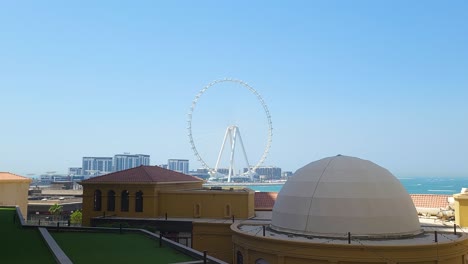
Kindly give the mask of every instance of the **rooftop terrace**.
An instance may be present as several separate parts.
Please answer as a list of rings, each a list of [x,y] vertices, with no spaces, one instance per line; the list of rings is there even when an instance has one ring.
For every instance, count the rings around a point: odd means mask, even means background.
[[[31,229],[23,228],[17,218],[15,208],[0,208],[0,247],[1,251],[0,260],[1,263],[55,263],[54,257],[48,249],[37,229]]]
[[[47,227],[52,235],[51,240],[57,242],[59,251],[63,250],[68,258],[74,263],[189,263],[203,263],[203,253],[194,250],[173,242],[165,238],[160,239],[153,233],[143,230],[134,229],[94,228],[56,227]],[[44,238],[35,225],[22,225],[16,209],[11,207],[5,208],[0,207],[0,263],[59,263],[45,241],[50,238]],[[207,263],[225,263],[207,255]]]

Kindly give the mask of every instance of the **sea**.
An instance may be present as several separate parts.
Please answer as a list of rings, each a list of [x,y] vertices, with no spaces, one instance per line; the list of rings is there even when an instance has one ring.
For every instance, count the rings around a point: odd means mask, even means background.
[[[468,177],[400,177],[402,178],[397,177],[405,188],[409,194],[440,194],[451,195],[456,193],[460,193],[462,188],[468,188]],[[279,192],[283,186],[283,184],[249,184],[248,187],[256,191],[263,192]]]

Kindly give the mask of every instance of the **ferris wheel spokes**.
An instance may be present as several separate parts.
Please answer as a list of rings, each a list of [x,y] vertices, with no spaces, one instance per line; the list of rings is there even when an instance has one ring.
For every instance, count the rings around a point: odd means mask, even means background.
[[[231,144],[231,148],[229,170],[227,177],[228,182],[232,181],[230,176],[234,176],[235,169],[234,156],[237,142],[239,139],[247,167],[247,173],[243,173],[241,177],[248,176],[252,180],[256,170],[265,160],[269,152],[272,140],[272,125],[270,112],[263,99],[257,91],[249,85],[243,81],[229,78],[214,81],[205,86],[195,97],[190,107],[188,115],[187,126],[189,141],[193,152],[197,159],[205,169],[207,169],[211,177],[219,179],[221,178],[225,179],[227,176],[218,172],[220,160],[225,147],[228,136]],[[267,139],[264,151],[259,160],[254,166],[250,166],[239,129],[237,126],[231,126],[227,128],[220,152],[214,169],[205,162],[196,148],[192,133],[192,121],[193,113],[200,98],[208,89],[220,83],[235,83],[249,90],[256,98],[261,105],[265,114],[267,123]]]

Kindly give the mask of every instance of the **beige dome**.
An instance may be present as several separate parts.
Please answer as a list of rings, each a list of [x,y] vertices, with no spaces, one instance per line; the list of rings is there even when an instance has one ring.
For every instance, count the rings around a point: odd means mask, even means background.
[[[416,210],[411,198],[399,181],[387,170],[369,161],[358,158],[338,155],[313,162],[296,171],[294,175],[286,182],[279,193],[273,209],[271,228],[278,231],[299,234],[320,236],[345,237],[349,231],[354,236],[387,237],[395,237],[419,234],[421,230]]]

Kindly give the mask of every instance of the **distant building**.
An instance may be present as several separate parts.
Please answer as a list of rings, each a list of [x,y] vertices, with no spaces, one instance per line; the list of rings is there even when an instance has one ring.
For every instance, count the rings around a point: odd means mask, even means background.
[[[119,171],[137,167],[142,165],[145,166],[149,166],[150,164],[150,155],[142,154],[118,154],[114,156],[114,161],[113,165],[114,171]]]
[[[58,182],[69,181],[73,179],[73,177],[69,175],[59,174],[42,174],[44,175],[39,175],[39,184],[44,185],[48,185],[53,183],[54,182]],[[83,177],[82,175],[81,177]]]
[[[168,169],[186,174],[188,174],[189,170],[189,160],[183,159],[169,159],[168,162]]]
[[[194,176],[205,180],[208,180],[210,177],[209,173],[205,172],[189,171],[188,175]]]
[[[201,178],[205,180],[208,180],[210,178],[210,174],[208,173],[208,169],[203,168],[199,168],[194,171],[189,171],[189,173],[187,174]]]
[[[270,166],[266,166],[264,167],[260,167],[256,168],[255,172],[259,175],[259,177],[264,179],[267,180],[276,180],[281,179],[282,173],[282,169],[278,167]],[[247,172],[247,168],[244,168],[244,172]]]
[[[227,175],[229,174],[229,169],[227,168],[219,168],[218,167],[217,172],[222,174]]]
[[[208,169],[204,168],[199,168],[195,171],[198,173],[208,173],[209,172]]]
[[[293,175],[293,172],[291,171],[283,171],[282,174],[282,178],[288,178]]]
[[[82,166],[82,171],[83,175],[88,176],[93,176],[98,175],[104,173],[108,173],[113,171],[113,161],[112,157],[83,157]]]
[[[52,175],[46,174],[44,174],[39,176],[39,182],[42,184],[50,184],[53,180],[53,179]]]
[[[68,175],[73,176],[78,176],[83,175],[83,169],[80,167],[70,167],[68,171]]]
[[[165,169],[168,169],[168,165],[166,164],[162,164],[158,166]]]

